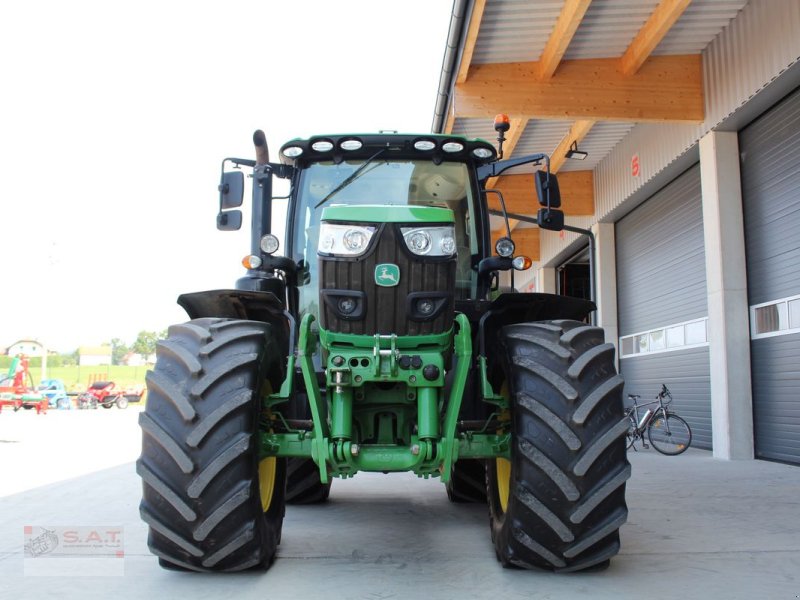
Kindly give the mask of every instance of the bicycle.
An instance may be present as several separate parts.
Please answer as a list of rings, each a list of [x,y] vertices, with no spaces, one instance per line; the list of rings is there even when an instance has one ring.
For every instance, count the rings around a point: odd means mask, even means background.
[[[639,395],[629,394],[628,399],[633,402],[632,406],[626,409],[625,413],[631,421],[627,435],[627,449],[634,447],[635,440],[641,440],[644,448],[649,448],[644,439],[644,432],[647,431],[647,437],[651,445],[659,452],[666,455],[678,455],[682,453],[690,446],[692,438],[692,432],[686,421],[668,409],[672,401],[672,397],[666,385],[662,384],[662,388],[654,401],[638,404]],[[659,404],[657,409],[647,409],[643,415],[639,417],[639,409],[651,405]]]

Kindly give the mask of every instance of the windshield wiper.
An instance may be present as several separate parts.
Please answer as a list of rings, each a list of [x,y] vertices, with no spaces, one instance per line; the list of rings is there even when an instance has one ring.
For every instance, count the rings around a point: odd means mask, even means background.
[[[352,173],[346,178],[336,187],[324,197],[321,201],[316,204],[314,208],[317,209],[326,202],[333,196],[343,189],[348,186],[363,174],[364,174],[366,167],[370,165],[376,158],[386,150],[386,148],[382,148],[366,160]]]

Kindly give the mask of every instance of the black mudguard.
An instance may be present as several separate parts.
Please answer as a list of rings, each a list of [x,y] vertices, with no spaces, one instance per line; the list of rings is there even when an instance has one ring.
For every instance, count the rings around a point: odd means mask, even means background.
[[[285,308],[284,304],[274,293],[267,291],[252,291],[224,289],[183,294],[176,300],[192,319],[211,317],[259,321],[271,324],[277,337],[278,348],[283,356],[288,356],[294,345],[296,328],[294,319]]]
[[[480,355],[486,356],[487,348],[491,352],[496,342],[496,332],[506,325],[556,319],[585,320],[596,307],[595,303],[587,300],[554,294],[536,293],[506,293],[491,301],[486,300],[474,301],[456,301],[456,310],[465,314],[473,325],[473,331],[477,331],[476,344]]]

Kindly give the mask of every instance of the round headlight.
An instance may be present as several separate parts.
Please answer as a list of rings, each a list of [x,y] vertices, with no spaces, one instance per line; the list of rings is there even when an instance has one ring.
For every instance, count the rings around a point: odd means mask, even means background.
[[[318,152],[327,152],[333,149],[333,143],[329,141],[325,140],[321,140],[313,143],[312,145],[312,149]]]
[[[493,152],[487,148],[482,148],[480,147],[473,150],[473,155],[479,158],[484,159],[489,158],[493,156]]]
[[[286,157],[293,158],[300,156],[303,152],[302,148],[295,146],[291,146],[293,147],[288,147],[283,150],[283,153]]]
[[[266,234],[261,238],[260,242],[260,246],[261,250],[267,254],[273,255],[278,249],[279,247],[279,240],[275,235],[271,234]]]
[[[347,151],[352,151],[360,149],[363,145],[361,141],[354,139],[346,140],[340,143],[340,148]]]
[[[435,142],[428,140],[419,140],[414,143],[414,148],[421,151],[427,151],[431,150],[435,148]]]
[[[362,251],[366,246],[368,241],[367,237],[363,231],[354,229],[351,229],[346,232],[343,238],[344,246],[349,250],[355,252]]]
[[[506,237],[503,237],[497,240],[495,248],[498,255],[502,257],[509,257],[513,255],[515,248],[514,242],[510,238]]]
[[[430,250],[431,244],[431,236],[425,231],[418,230],[410,233],[405,239],[409,249],[416,254],[425,254]]]
[[[450,153],[461,152],[464,148],[463,144],[456,142],[446,142],[442,147],[443,151]]]
[[[455,240],[450,236],[443,236],[440,241],[440,248],[443,254],[452,254],[455,252],[456,248]]]

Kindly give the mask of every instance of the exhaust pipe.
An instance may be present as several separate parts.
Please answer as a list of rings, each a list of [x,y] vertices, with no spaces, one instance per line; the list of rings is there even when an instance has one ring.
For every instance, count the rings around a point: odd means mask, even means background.
[[[259,129],[254,132],[253,137],[253,141],[255,146],[256,158],[256,166],[266,165],[269,161],[269,154],[266,137],[263,131]]]

